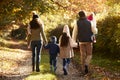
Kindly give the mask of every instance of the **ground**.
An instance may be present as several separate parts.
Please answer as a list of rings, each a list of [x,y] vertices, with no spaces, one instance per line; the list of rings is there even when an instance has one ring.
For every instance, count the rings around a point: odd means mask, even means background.
[[[28,50],[25,42],[21,42],[20,42],[16,40],[13,40],[5,43],[9,45],[8,48],[4,47],[0,47],[0,80],[27,80],[26,77],[27,77],[32,73],[31,64],[31,54],[30,50]],[[69,74],[67,76],[63,75],[62,66],[62,59],[58,57],[57,70],[55,74],[56,78],[57,77],[56,79],[51,79],[54,80],[120,80],[119,74],[117,74],[116,78],[112,79],[114,78],[111,77],[115,75],[111,75],[113,74],[107,72],[107,73],[103,70],[98,67],[92,67],[91,69],[91,73],[87,75],[83,76],[80,71],[80,67],[79,65],[74,63],[74,61],[71,62],[68,69]],[[99,77],[97,73],[97,72],[100,72]],[[110,75],[112,76],[107,76]],[[42,79],[45,80],[47,79]],[[22,43],[22,45],[20,44]],[[41,78],[40,80],[42,80]]]

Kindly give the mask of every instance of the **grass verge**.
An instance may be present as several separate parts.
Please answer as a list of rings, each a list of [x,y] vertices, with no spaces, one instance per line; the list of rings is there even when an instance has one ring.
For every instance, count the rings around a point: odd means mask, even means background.
[[[24,80],[57,80],[57,79],[56,75],[52,72],[50,72],[49,59],[49,58],[48,54],[44,53],[41,55],[41,61],[40,68],[40,72],[34,72]]]

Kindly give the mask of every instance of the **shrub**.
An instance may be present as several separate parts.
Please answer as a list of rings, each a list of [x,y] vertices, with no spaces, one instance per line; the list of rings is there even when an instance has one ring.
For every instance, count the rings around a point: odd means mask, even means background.
[[[98,22],[98,27],[99,33],[97,37],[97,44],[95,44],[95,49],[100,52],[102,52],[104,56],[115,58],[119,58],[120,54],[120,16],[118,15],[113,15],[113,13],[109,13],[109,17],[108,15],[104,20]]]
[[[59,24],[57,28],[56,26],[56,28],[49,31],[47,32],[49,33],[48,37],[52,36],[56,36],[58,40],[59,38],[62,33],[64,25],[60,24]],[[73,28],[69,27],[70,31],[70,33],[72,33],[72,29]]]
[[[24,39],[26,38],[26,29],[22,28],[17,28],[19,29],[12,30],[11,33],[11,37],[17,39],[21,39],[19,40]]]

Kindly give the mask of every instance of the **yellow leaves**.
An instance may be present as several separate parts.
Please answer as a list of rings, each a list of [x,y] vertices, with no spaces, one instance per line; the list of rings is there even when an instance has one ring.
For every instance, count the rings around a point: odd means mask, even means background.
[[[105,76],[106,77],[104,77],[100,80],[110,80],[110,78]]]
[[[19,12],[21,9],[22,8],[14,8],[13,11],[13,13]]]
[[[12,61],[3,59],[1,60],[0,61],[0,65],[1,71],[0,72],[5,73],[11,72],[12,71],[18,67],[18,64],[14,61]]]

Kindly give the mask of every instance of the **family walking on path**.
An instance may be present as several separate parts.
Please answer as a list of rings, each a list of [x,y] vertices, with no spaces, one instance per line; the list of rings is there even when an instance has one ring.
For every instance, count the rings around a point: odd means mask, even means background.
[[[68,68],[71,61],[71,58],[74,58],[74,54],[73,47],[78,47],[79,45],[80,50],[80,54],[82,73],[85,74],[89,73],[89,67],[92,56],[93,42],[94,39],[95,41],[95,34],[97,34],[96,22],[95,24],[94,21],[90,20],[92,21],[88,20],[91,18],[87,18],[85,13],[84,11],[80,11],[79,14],[79,18],[76,23],[73,30],[72,36],[71,38],[69,27],[68,25],[64,25],[63,30],[60,37],[59,38],[59,42],[57,45],[57,39],[55,35],[51,36],[51,39],[49,43],[47,41],[46,36],[44,32],[44,25],[42,21],[37,14],[33,13],[33,17],[29,24],[28,29],[27,27],[28,37],[28,48],[31,48],[32,54],[32,71],[40,72],[39,63],[40,65],[41,59],[41,53],[42,47],[49,49],[50,66],[50,70],[52,70],[52,68],[54,68],[54,72],[56,72],[56,69],[59,69],[56,64],[57,64],[57,56],[59,56],[62,60],[62,64],[60,64],[64,67],[62,67],[63,73],[64,75],[68,75]],[[92,19],[94,18],[92,15]]]

